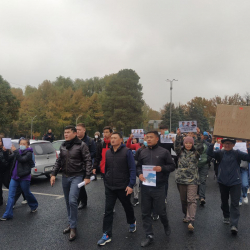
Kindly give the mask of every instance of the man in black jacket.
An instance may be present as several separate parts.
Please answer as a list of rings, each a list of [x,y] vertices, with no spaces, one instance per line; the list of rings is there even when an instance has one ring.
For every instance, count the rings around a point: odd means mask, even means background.
[[[141,151],[138,161],[137,166],[137,175],[142,182],[141,191],[141,205],[143,226],[146,234],[146,239],[141,242],[141,247],[145,247],[153,242],[153,234],[151,212],[153,206],[159,216],[164,228],[166,235],[169,236],[171,231],[168,221],[166,210],[165,199],[165,186],[167,179],[169,173],[175,170],[175,165],[168,150],[158,146],[158,142],[159,138],[157,131],[150,131],[146,134],[146,138],[148,147]],[[156,186],[147,186],[145,182],[146,180],[143,174],[143,166],[154,166],[152,171],[156,171]]]
[[[120,133],[116,132],[111,135],[111,149],[106,151],[105,175],[104,179],[106,200],[105,203],[105,213],[103,221],[103,237],[98,241],[97,245],[104,245],[111,241],[112,235],[113,211],[117,198],[119,199],[123,206],[126,214],[127,219],[127,223],[130,224],[129,231],[132,233],[136,231],[136,223],[134,213],[133,206],[130,200],[131,193],[133,192],[133,187],[135,183],[136,179],[136,171],[134,159],[131,150],[127,148],[122,142],[122,136]]]
[[[60,155],[56,161],[55,166],[52,172],[51,177],[51,186],[55,185],[55,177],[59,171],[60,167],[62,170],[62,182],[63,190],[67,208],[69,224],[67,228],[62,232],[65,234],[70,232],[69,240],[71,241],[76,238],[77,214],[77,210],[78,206],[77,199],[78,198],[80,189],[78,188],[78,184],[82,182],[84,175],[85,177],[84,181],[86,185],[90,183],[90,176],[92,173],[92,165],[91,158],[88,147],[86,144],[77,138],[77,132],[75,126],[67,126],[64,132],[65,142],[61,145],[60,150]]]
[[[91,156],[92,164],[95,157],[96,151],[95,143],[93,139],[88,136],[86,132],[86,128],[84,123],[78,123],[76,127],[77,133],[77,137],[85,143],[89,147],[89,151]],[[88,199],[86,191],[85,186],[82,186],[80,190],[79,196],[78,199],[78,209],[82,209],[86,207],[87,205],[87,199]]]
[[[47,134],[44,136],[44,140],[49,141],[52,143],[54,140],[54,134],[53,134],[51,129],[49,129]]]

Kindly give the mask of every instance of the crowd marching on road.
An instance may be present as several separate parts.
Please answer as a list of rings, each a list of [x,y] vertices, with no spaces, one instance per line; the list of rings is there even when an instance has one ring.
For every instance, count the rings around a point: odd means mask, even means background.
[[[171,226],[169,222],[166,207],[168,203],[169,175],[175,171],[175,180],[179,194],[181,207],[184,217],[180,218],[187,226],[187,230],[194,234],[197,203],[201,206],[209,206],[206,200],[206,180],[210,166],[214,166],[215,175],[218,181],[221,200],[221,223],[230,224],[231,235],[237,235],[239,229],[238,224],[240,216],[240,205],[248,203],[247,193],[249,188],[250,178],[250,141],[245,141],[245,152],[234,148],[237,143],[242,141],[230,138],[217,138],[211,135],[206,131],[201,132],[197,126],[195,132],[181,133],[181,129],[177,129],[176,136],[171,137],[171,143],[164,143],[163,136],[169,134],[168,127],[160,125],[160,131],[148,131],[142,140],[136,139],[132,133],[125,143],[122,134],[118,132],[114,132],[110,126],[103,127],[103,140],[101,140],[100,132],[96,132],[93,139],[87,135],[85,124],[81,123],[74,126],[66,126],[64,132],[65,141],[61,144],[60,152],[50,177],[51,187],[55,184],[57,174],[62,171],[62,186],[66,207],[68,224],[60,232],[64,234],[69,234],[69,241],[74,241],[77,237],[77,220],[78,210],[87,207],[88,196],[85,188],[92,180],[96,180],[96,175],[99,168],[104,184],[104,189],[99,191],[105,195],[105,205],[103,205],[103,222],[100,230],[101,238],[96,240],[98,245],[103,246],[112,241],[113,234],[112,229],[116,201],[119,200],[124,209],[128,226],[128,232],[135,233],[137,229],[134,207],[141,205],[141,215],[145,238],[141,240],[141,247],[146,247],[153,243],[155,239],[152,224],[153,220],[160,219],[166,237],[171,237]],[[0,220],[4,221],[14,219],[13,208],[22,191],[32,213],[37,213],[39,205],[37,200],[30,190],[31,170],[35,166],[33,151],[27,138],[19,138],[19,149],[12,145],[10,150],[3,145],[3,137],[0,135],[0,207],[6,203],[6,209]],[[3,184],[9,188],[8,198],[4,203],[2,189]],[[43,139],[53,142],[55,137],[50,129]],[[78,188],[83,181],[85,185]]]

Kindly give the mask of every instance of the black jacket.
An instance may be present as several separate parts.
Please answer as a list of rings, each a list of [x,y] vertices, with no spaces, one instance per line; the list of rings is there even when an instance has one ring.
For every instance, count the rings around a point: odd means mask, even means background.
[[[94,159],[96,154],[96,146],[94,140],[87,135],[87,134],[86,132],[84,138],[81,139],[82,141],[88,145],[90,154],[91,155],[91,159]]]
[[[0,174],[3,173],[4,173],[8,166],[8,158],[9,152],[7,151],[3,151],[1,148],[0,150]]]
[[[106,152],[105,175],[104,179],[105,183],[106,184],[104,185],[113,190],[121,189],[125,190],[127,186],[133,188],[134,185],[136,180],[136,169],[134,159],[131,150],[127,148],[124,144],[120,144],[122,145],[118,148],[116,152],[112,149],[114,148],[112,146],[111,149]]]
[[[73,145],[70,149],[66,149],[65,141],[61,146],[60,149],[60,154],[57,160],[53,169],[52,174],[54,176],[56,176],[59,171],[60,167],[62,170],[63,175],[67,177],[76,176],[86,175],[85,178],[89,180],[91,173],[92,175],[92,163],[90,154],[88,146],[83,142],[80,139],[76,138]]]
[[[44,140],[49,141],[52,143],[54,140],[54,134],[52,133],[47,133],[44,138]],[[50,136],[50,137],[49,138],[49,136]]]
[[[156,145],[152,147],[153,148],[148,147],[142,150],[139,156],[137,166],[137,177],[141,174],[143,174],[142,169],[142,165],[147,165],[160,166],[162,167],[162,171],[156,173],[156,186],[159,187],[163,185],[165,185],[169,173],[174,171],[175,169],[175,163],[174,163],[170,154],[169,151],[157,145]]]

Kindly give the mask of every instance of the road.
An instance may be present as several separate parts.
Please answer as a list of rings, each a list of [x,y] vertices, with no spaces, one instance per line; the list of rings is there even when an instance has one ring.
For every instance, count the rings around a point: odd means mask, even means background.
[[[31,214],[28,205],[22,205],[20,198],[14,210],[14,218],[8,221],[0,222],[0,250],[10,249],[20,250],[35,249],[39,250],[48,249],[92,249],[101,249],[96,244],[102,235],[102,222],[105,202],[103,181],[99,179],[95,182],[90,183],[87,187],[87,191],[89,199],[88,206],[86,209],[79,211],[78,218],[78,238],[72,242],[68,242],[68,235],[61,234],[66,225],[67,227],[66,208],[61,185],[61,176],[59,175],[56,180],[55,186],[51,187],[48,180],[44,177],[40,177],[32,180],[31,190],[35,195],[39,203],[39,208],[37,213]],[[239,224],[239,232],[238,236],[232,236],[230,232],[230,227],[222,222],[223,218],[220,206],[220,199],[218,185],[213,178],[213,172],[211,169],[207,181],[207,203],[204,208],[198,206],[194,233],[187,232],[187,224],[182,223],[183,218],[179,196],[174,179],[173,172],[170,177],[170,182],[167,209],[169,219],[172,230],[171,236],[167,238],[164,233],[163,227],[160,221],[153,222],[155,237],[155,243],[147,248],[148,249],[202,250],[229,249],[250,249],[250,241],[249,237],[250,229],[250,205],[245,204],[240,208],[241,212],[241,216]],[[141,249],[140,244],[141,240],[145,237],[142,226],[140,206],[135,207],[135,213],[137,220],[137,230],[134,234],[128,233],[128,226],[126,223],[125,214],[120,202],[117,202],[114,218],[112,242],[101,248],[119,250],[134,250]],[[0,213],[1,217],[5,210],[5,206],[0,206]],[[8,193],[6,189],[4,192],[4,200],[6,201]]]

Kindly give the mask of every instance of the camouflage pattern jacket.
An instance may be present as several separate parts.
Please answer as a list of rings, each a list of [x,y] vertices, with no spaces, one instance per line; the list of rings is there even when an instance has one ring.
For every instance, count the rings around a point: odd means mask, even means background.
[[[182,137],[177,135],[175,143],[175,151],[177,155],[178,159],[178,168],[175,175],[176,183],[190,185],[190,184],[195,185],[200,185],[199,180],[198,165],[200,156],[202,153],[204,148],[203,147],[203,143],[201,139],[200,134],[197,135],[197,140],[195,140],[195,147],[194,145],[195,150],[191,150],[189,151],[182,147],[183,138]]]

